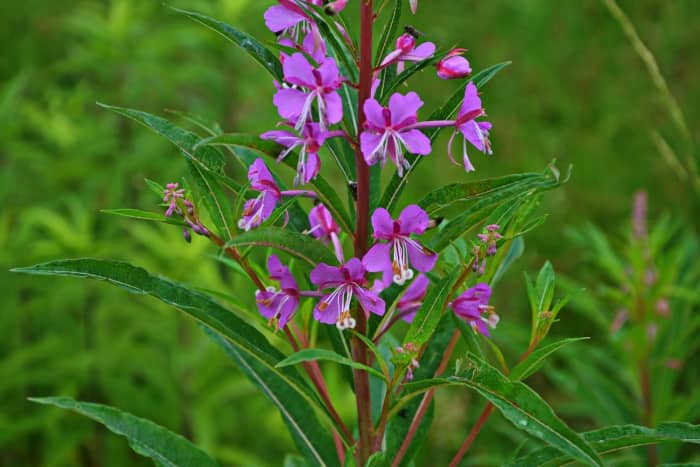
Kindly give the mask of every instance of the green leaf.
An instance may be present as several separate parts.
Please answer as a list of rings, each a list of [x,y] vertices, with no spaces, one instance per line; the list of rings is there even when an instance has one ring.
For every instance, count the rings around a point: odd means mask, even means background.
[[[599,454],[603,454],[638,446],[670,442],[683,442],[695,444],[700,444],[700,425],[694,425],[678,422],[665,422],[654,428],[632,425],[625,425],[611,426],[581,434],[585,440],[595,447]],[[573,461],[571,458],[552,448],[546,447],[534,451],[529,454],[514,461],[511,465],[520,467],[551,466],[559,466]]]
[[[276,56],[254,37],[228,24],[199,13],[171,7],[175,12],[185,15],[193,20],[198,22],[222,35],[232,42],[239,46],[250,55],[259,63],[277,80],[282,81],[283,77],[282,67],[280,62]]]
[[[507,419],[519,429],[523,430],[548,444],[568,456],[589,465],[603,466],[602,462],[593,447],[558,418],[550,406],[533,390],[519,381],[513,381],[483,360],[470,354],[469,359],[470,368],[459,376],[422,381],[406,384],[404,390],[408,393],[426,390],[439,385],[459,385],[472,388],[492,403],[502,414]]]
[[[403,71],[392,79],[391,82],[381,86],[378,93],[378,101],[385,105],[391,94],[411,77],[418,72],[431,65],[435,64],[447,55],[448,51],[437,51],[433,57],[419,61],[409,66]]]
[[[228,355],[260,390],[279,410],[296,444],[306,457],[314,465],[321,463],[321,465],[338,465],[337,458],[332,439],[327,429],[319,423],[310,404],[296,392],[285,386],[270,368],[247,359],[243,353],[222,336],[209,328],[203,326],[205,333],[225,351]],[[276,367],[281,367],[279,362]]]
[[[521,236],[517,236],[510,244],[506,254],[500,262],[491,282],[491,285],[496,284],[515,261],[522,256],[525,248],[525,242]]]
[[[284,148],[273,141],[263,139],[257,136],[244,133],[224,133],[205,138],[200,140],[194,145],[194,150],[204,146],[222,146],[243,147],[256,150],[262,153],[276,158]]]
[[[402,7],[404,0],[394,0],[394,7],[391,13],[389,20],[383,24],[383,31],[378,43],[377,41],[378,46],[375,53],[374,62],[376,64],[380,63],[389,47],[390,47],[396,35],[400,22]]]
[[[431,285],[421,307],[414,318],[404,339],[404,344],[411,343],[419,347],[428,342],[440,321],[442,313],[446,306],[451,292],[458,278],[462,271],[462,266],[457,266],[446,276],[438,282]]]
[[[150,458],[159,465],[176,467],[190,466],[215,467],[219,465],[203,451],[194,445],[187,439],[164,428],[150,421],[106,405],[77,401],[67,397],[47,397],[43,398],[29,398],[31,401],[74,411],[102,424],[111,431],[128,439],[135,452]]]
[[[177,126],[168,120],[142,111],[99,104],[102,107],[133,119],[168,139],[180,149],[187,161],[192,181],[206,207],[219,235],[228,240],[233,236],[230,227],[232,211],[226,194],[218,182],[217,175],[222,175],[223,168],[225,163],[225,156],[215,148],[206,147],[194,148],[200,139],[197,135]]]
[[[222,130],[218,122],[209,120],[199,115],[193,114],[188,112],[171,109],[165,109],[165,112],[179,117],[202,130],[211,135],[217,135],[222,133]]]
[[[100,212],[113,215],[142,220],[161,222],[180,226],[184,225],[184,221],[171,217],[167,217],[161,213],[157,213],[135,209],[125,208],[120,209],[102,209]]]
[[[551,354],[568,344],[588,339],[588,337],[581,337],[577,338],[571,338],[563,339],[543,347],[539,348],[534,351],[524,360],[516,365],[512,370],[509,376],[513,380],[523,380],[525,379],[537,371]]]
[[[428,193],[418,204],[431,215],[433,215],[451,206],[456,203],[465,202],[490,197],[508,188],[515,186],[519,186],[523,182],[527,182],[542,181],[543,174],[531,173],[525,173],[523,174],[516,174],[464,183],[456,183],[442,186]]]
[[[312,266],[322,263],[333,264],[337,263],[335,256],[328,248],[319,241],[307,235],[297,233],[278,227],[268,227],[266,228],[258,228],[238,235],[225,244],[226,247],[235,246],[260,246],[271,247],[288,253],[303,260]]]
[[[274,391],[273,395],[283,403],[291,392],[306,403],[306,410],[310,413],[315,409],[319,410],[330,424],[334,422],[305,382],[296,371],[290,368],[279,369],[274,366],[284,358],[283,354],[269,343],[265,337],[253,327],[207,295],[189,289],[182,285],[164,278],[153,276],[143,269],[123,262],[92,259],[78,259],[53,261],[29,267],[13,269],[13,271],[39,275],[68,276],[103,280],[134,293],[153,296],[168,304],[177,308],[221,334],[235,348],[244,364],[244,371],[256,371],[254,382],[259,385],[263,376],[265,383]],[[335,465],[335,456],[327,457],[318,449],[308,448],[318,454],[315,461],[323,465]]]
[[[502,206],[508,206],[514,202],[521,201],[524,197],[531,196],[539,192],[552,189],[560,185],[561,181],[552,176],[545,173],[534,177],[528,177],[516,182],[504,185],[479,198],[459,215],[449,220],[441,229],[429,245],[439,253],[474,226],[487,219],[498,208]]]
[[[304,362],[320,360],[332,361],[336,363],[365,371],[384,380],[384,375],[376,369],[354,361],[348,358],[329,350],[323,349],[302,349],[281,361],[276,365],[278,368],[295,365]]]
[[[424,158],[424,156],[416,156],[408,155],[410,166],[405,172],[403,177],[399,177],[395,173],[385,190],[380,205],[383,206],[393,214],[398,202],[399,197],[405,187],[411,173]],[[452,95],[443,106],[433,112],[427,120],[446,120],[452,118],[458,111],[463,101],[465,88],[469,81],[465,81]],[[471,79],[478,88],[482,87],[496,74],[512,62],[503,62],[487,68],[473,75]],[[433,143],[434,142],[442,128],[435,128],[424,131]]]

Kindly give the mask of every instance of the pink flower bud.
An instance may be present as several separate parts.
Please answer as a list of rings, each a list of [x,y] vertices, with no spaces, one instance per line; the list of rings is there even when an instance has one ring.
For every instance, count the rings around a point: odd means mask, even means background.
[[[325,8],[326,14],[333,15],[337,14],[345,8],[349,0],[336,0],[327,4]]]
[[[468,76],[472,71],[468,60],[460,55],[466,52],[466,49],[454,49],[450,52],[436,64],[437,74],[441,79],[460,79]]]
[[[409,4],[411,12],[414,14],[416,13],[418,6],[418,0],[409,0]]]
[[[416,38],[412,35],[408,33],[404,33],[396,39],[396,48],[401,50],[403,53],[407,53],[411,51],[415,48]]]

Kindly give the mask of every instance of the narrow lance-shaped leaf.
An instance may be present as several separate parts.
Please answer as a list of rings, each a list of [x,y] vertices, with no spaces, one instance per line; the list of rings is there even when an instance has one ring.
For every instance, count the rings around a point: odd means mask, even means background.
[[[163,214],[140,210],[136,209],[125,208],[121,209],[104,209],[99,212],[135,219],[166,223],[183,226],[185,222],[180,219],[171,217],[167,217]]]
[[[376,369],[354,361],[348,358],[329,350],[328,349],[303,349],[287,357],[276,365],[278,368],[295,365],[303,362],[323,360],[332,362],[358,369],[363,370],[381,379],[384,379],[384,375]]]
[[[214,467],[219,465],[205,453],[185,438],[166,429],[150,421],[106,405],[77,401],[67,397],[47,397],[45,398],[30,398],[31,401],[74,411],[100,423],[114,433],[127,438],[134,451],[151,459],[159,465],[176,467],[189,466]]]
[[[329,423],[333,423],[332,418],[319,402],[317,397],[294,369],[288,368],[276,369],[275,365],[285,357],[281,352],[272,346],[260,332],[206,295],[189,289],[182,285],[163,278],[153,276],[143,269],[123,262],[87,259],[53,261],[25,268],[14,269],[13,271],[31,274],[69,276],[104,280],[134,293],[151,295],[181,310],[224,336],[237,352],[245,366],[245,370],[257,385],[263,380],[274,396],[273,400],[278,406],[285,401],[286,394],[295,393],[298,411],[312,413],[318,408]],[[322,441],[309,436],[310,445],[303,448],[317,454],[315,463],[321,465],[335,465],[336,456],[326,457]]]
[[[300,450],[313,465],[336,465],[335,453],[332,440],[327,429],[319,423],[308,403],[296,392],[283,385],[278,384],[276,375],[267,367],[247,359],[243,353],[222,336],[211,329],[203,326],[205,333],[224,350],[227,354],[263,393],[279,410],[291,434]]]
[[[581,337],[577,338],[571,338],[563,339],[543,347],[539,348],[534,351],[524,360],[516,365],[511,371],[509,376],[513,380],[524,380],[538,370],[550,355],[566,345],[576,342],[588,339],[588,337]]]
[[[458,111],[463,101],[465,87],[469,81],[473,81],[477,88],[482,88],[494,75],[512,62],[503,62],[487,68],[473,75],[471,80],[465,80],[464,84],[457,89],[444,105],[431,114],[428,120],[446,120],[454,117]],[[410,167],[404,172],[404,176],[400,177],[395,173],[384,192],[380,205],[383,206],[393,214],[397,206],[398,199],[406,185],[410,175],[424,157],[425,156],[409,156]],[[426,130],[427,135],[433,143],[442,129],[440,128]]]
[[[406,384],[403,391],[408,394],[419,392],[440,385],[460,385],[474,389],[496,407],[504,417],[513,423],[518,429],[526,431],[559,451],[587,465],[603,466],[602,462],[594,448],[556,416],[552,408],[533,390],[521,382],[513,381],[483,360],[471,354],[469,358],[469,369],[460,375],[446,378],[438,378]]]
[[[441,319],[442,312],[445,308],[450,297],[450,294],[462,270],[462,266],[457,266],[445,277],[430,287],[421,307],[416,314],[404,339],[404,344],[411,343],[418,347],[426,343],[432,335]]]
[[[611,426],[581,434],[585,440],[595,447],[599,454],[604,454],[638,446],[672,442],[682,442],[696,444],[700,444],[700,425],[695,425],[679,422],[664,422],[653,428],[634,425],[625,425]],[[527,455],[517,459],[509,465],[516,467],[546,467],[561,466],[573,461],[572,458],[551,447],[546,447],[534,451]]]
[[[189,11],[171,7],[174,11],[190,18],[217,32],[232,42],[239,46],[250,55],[259,63],[276,79],[281,81],[283,77],[281,64],[277,57],[261,43],[252,36],[226,23],[196,12]]]

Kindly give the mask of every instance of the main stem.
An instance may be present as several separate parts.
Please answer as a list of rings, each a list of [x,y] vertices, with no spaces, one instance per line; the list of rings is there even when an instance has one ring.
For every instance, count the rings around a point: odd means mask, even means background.
[[[370,97],[372,77],[372,44],[373,4],[372,0],[362,0],[360,6],[361,10],[360,35],[360,49],[358,107],[358,135],[362,130],[365,120],[363,109],[364,102]],[[359,439],[356,455],[359,466],[364,466],[371,453],[372,439],[371,399],[368,373],[357,369],[353,371],[358,419]],[[354,243],[355,257],[360,258],[365,254],[368,248],[369,202],[370,191],[369,182],[369,168],[365,161],[360,148],[356,147],[355,153],[357,180],[356,227]],[[368,353],[365,345],[358,337],[353,337],[351,343],[353,360],[363,364],[368,364]],[[358,333],[367,335],[367,319],[364,310],[358,310],[356,318],[356,329]]]

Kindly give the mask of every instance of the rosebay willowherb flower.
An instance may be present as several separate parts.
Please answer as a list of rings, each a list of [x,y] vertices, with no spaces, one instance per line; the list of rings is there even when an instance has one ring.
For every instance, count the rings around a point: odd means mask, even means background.
[[[546,463],[577,461],[602,466],[597,450],[552,413],[551,407],[520,381],[542,366],[542,360],[556,349],[538,349],[563,305],[553,304],[554,271],[548,262],[528,289],[533,318],[529,344],[512,373],[498,346],[498,315],[490,303],[495,283],[522,251],[520,236],[538,224],[532,217],[541,193],[568,180],[552,164],[544,174],[516,174],[481,180],[459,170],[462,180],[443,186],[433,172],[422,170],[442,129],[452,133],[447,152],[451,160],[454,138],[463,138],[462,165],[467,173],[476,170],[467,154],[467,144],[491,155],[491,123],[486,121],[479,91],[506,63],[473,73],[461,49],[448,50],[451,45],[419,40],[414,28],[401,29],[401,10],[416,12],[418,1],[279,0],[268,7],[262,20],[271,32],[263,42],[229,25],[197,13],[178,11],[228,37],[254,58],[270,76],[273,103],[280,118],[251,135],[208,128],[202,136],[148,113],[118,109],[164,135],[179,147],[187,162],[187,192],[174,183],[163,188],[153,183],[166,214],[123,212],[118,214],[182,226],[189,242],[193,231],[219,248],[221,264],[237,276],[234,298],[227,290],[214,296],[123,263],[78,260],[38,266],[31,271],[104,279],[127,289],[157,297],[197,319],[279,410],[303,459],[291,458],[285,465],[401,466],[414,462],[436,388],[447,385],[474,389],[489,402],[450,465],[458,466],[495,407],[516,426],[549,445],[555,453],[533,451]],[[164,449],[157,462],[172,465],[216,465],[201,451],[194,451],[184,438],[174,437],[178,449]],[[424,71],[444,102],[420,121],[425,100],[411,87],[413,76]],[[335,378],[331,387],[319,362],[348,366],[353,378]],[[455,348],[471,350],[450,375]],[[355,412],[336,410],[337,401],[353,399]],[[657,301],[657,314],[669,314],[673,304]],[[354,25],[349,14],[359,11],[359,20]],[[140,437],[144,431],[130,430],[128,436]],[[494,353],[480,352],[486,342]],[[495,353],[497,366],[486,360]],[[330,390],[344,392],[331,399]]]

